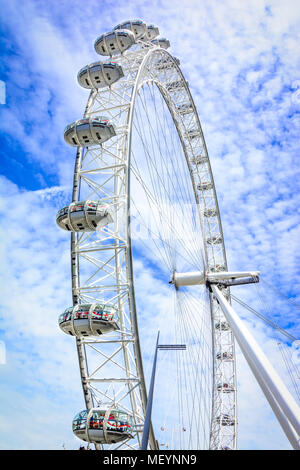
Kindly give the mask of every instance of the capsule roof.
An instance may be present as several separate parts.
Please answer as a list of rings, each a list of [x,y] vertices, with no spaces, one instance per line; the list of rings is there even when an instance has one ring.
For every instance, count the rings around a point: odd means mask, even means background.
[[[166,68],[173,67],[174,65],[174,61],[175,63],[175,64],[180,65],[180,61],[178,58],[174,57],[163,57],[156,61],[155,67],[159,70],[168,69]]]
[[[68,231],[79,232],[88,232],[95,231],[103,226],[107,225],[113,221],[110,211],[110,206],[107,202],[100,200],[93,201],[88,200],[82,201],[74,202],[58,211],[56,218],[56,221],[60,228]]]
[[[164,38],[158,38],[151,40],[151,42],[154,46],[155,45],[159,46],[164,49],[168,49],[170,47],[170,43],[168,39]]]
[[[124,76],[123,70],[121,66],[116,62],[110,61],[100,61],[91,64],[84,67],[78,72],[77,79],[80,85],[85,88],[92,89],[94,88],[97,89],[112,85]]]
[[[94,117],[90,117],[78,120],[66,126],[64,133],[64,138],[67,143],[72,146],[79,146],[88,147],[92,145],[102,144],[103,143],[112,137],[114,137],[116,134],[114,126],[111,121],[107,117],[103,116],[98,116]]]
[[[147,26],[145,22],[139,19],[135,19],[131,20],[128,20],[121,23],[117,25],[114,29],[114,30],[118,30],[122,29],[129,30],[134,34],[135,38],[135,39],[139,39],[143,37],[147,32]]]
[[[112,56],[117,54],[122,53],[131,47],[135,42],[135,36],[133,32],[127,29],[119,29],[103,34],[97,38],[94,44],[95,49],[98,54],[103,55],[107,55]]]
[[[147,29],[146,33],[145,38],[151,41],[152,40],[156,38],[159,34],[159,28],[153,24],[147,24]]]

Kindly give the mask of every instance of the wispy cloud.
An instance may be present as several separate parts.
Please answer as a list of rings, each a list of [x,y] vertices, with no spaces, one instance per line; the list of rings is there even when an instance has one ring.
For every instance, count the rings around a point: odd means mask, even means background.
[[[69,240],[55,227],[55,211],[69,199],[75,152],[65,146],[62,135],[65,125],[82,115],[88,93],[76,84],[76,75],[81,66],[98,59],[92,45],[96,37],[127,17],[139,17],[159,25],[161,33],[170,39],[173,54],[179,57],[194,96],[210,153],[219,200],[229,263],[231,269],[260,269],[265,278],[299,302],[299,163],[299,36],[300,10],[293,1],[256,0],[243,4],[235,0],[221,2],[201,0],[150,2],[104,2],[90,1],[73,0],[71,8],[68,2],[27,1],[25,5],[14,0],[2,5],[3,40],[6,47],[0,79],[6,82],[6,105],[1,105],[2,150],[3,172],[7,179],[2,179],[3,275],[2,321],[1,326],[7,345],[7,366],[1,366],[5,384],[2,414],[8,424],[15,415],[24,423],[22,436],[16,439],[15,427],[6,424],[2,447],[31,448],[59,447],[65,438],[71,448],[77,446],[70,429],[71,419],[82,403],[74,345],[58,331],[56,317],[71,301],[69,267]],[[284,448],[288,445],[240,354],[238,354],[240,447]],[[279,300],[269,290],[268,299],[273,306],[269,313],[284,327],[297,331],[297,312]],[[274,362],[280,364],[276,341],[271,331],[247,317],[250,327]],[[242,297],[259,308],[258,294],[251,287],[239,291]],[[48,431],[45,435],[46,418],[40,414],[46,409],[48,414]]]

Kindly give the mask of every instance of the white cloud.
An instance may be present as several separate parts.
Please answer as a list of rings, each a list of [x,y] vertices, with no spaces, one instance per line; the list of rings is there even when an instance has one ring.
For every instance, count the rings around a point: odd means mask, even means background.
[[[159,25],[162,34],[170,38],[174,55],[180,57],[183,70],[191,86],[202,123],[211,158],[220,205],[230,269],[260,269],[264,275],[299,300],[299,259],[297,255],[299,240],[298,156],[299,146],[297,111],[299,107],[292,84],[299,80],[299,11],[292,1],[253,1],[246,4],[233,0],[222,2],[199,0],[150,3],[106,2],[99,14],[99,2],[75,0],[72,5],[56,3],[54,7],[43,1],[22,3],[13,1],[6,5],[6,21],[14,35],[17,56],[11,55],[6,65],[9,78],[7,104],[2,110],[2,132],[21,145],[24,151],[22,163],[36,162],[63,187],[38,192],[22,191],[7,180],[2,180],[3,272],[2,286],[7,295],[2,298],[3,318],[2,328],[9,346],[8,351],[9,364],[3,370],[6,383],[3,411],[6,423],[17,404],[22,404],[21,419],[27,432],[16,439],[13,424],[6,425],[3,447],[29,448],[58,447],[67,435],[69,446],[77,446],[70,430],[70,419],[82,402],[74,346],[57,328],[57,316],[71,301],[69,267],[69,239],[55,228],[55,211],[67,201],[72,182],[74,151],[65,146],[62,138],[64,126],[82,115],[88,93],[76,84],[76,74],[83,65],[99,59],[93,49],[93,40],[124,18],[140,16]],[[238,358],[240,443],[242,447],[284,448],[289,447],[239,353]],[[268,329],[254,330],[268,353],[277,364],[276,346]],[[296,312],[279,303],[279,318],[284,326],[282,311],[289,322],[295,322]],[[144,290],[154,308],[163,301],[163,293],[153,295],[153,289]],[[45,418],[37,418],[46,407],[50,422],[45,435]],[[250,288],[242,293],[249,302],[256,302]],[[23,389],[28,386],[39,391],[23,398]],[[54,402],[43,392],[56,389]],[[151,281],[141,276],[142,284],[146,286]],[[14,91],[15,96],[9,96],[10,85]]]

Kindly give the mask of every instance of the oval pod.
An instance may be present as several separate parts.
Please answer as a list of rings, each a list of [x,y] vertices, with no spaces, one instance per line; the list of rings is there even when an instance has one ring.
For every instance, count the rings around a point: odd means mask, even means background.
[[[105,55],[112,56],[117,54],[122,53],[131,47],[135,42],[135,36],[133,32],[129,30],[123,29],[118,29],[113,31],[106,33],[97,38],[95,42],[94,47],[97,53],[101,55]]]
[[[124,76],[123,70],[121,66],[115,62],[103,62],[99,61],[91,64],[84,67],[78,72],[77,79],[79,84],[83,87],[89,89],[96,89],[105,87],[111,85],[115,83]]]

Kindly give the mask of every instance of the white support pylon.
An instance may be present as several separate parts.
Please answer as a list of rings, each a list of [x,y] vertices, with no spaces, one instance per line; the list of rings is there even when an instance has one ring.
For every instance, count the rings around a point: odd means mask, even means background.
[[[219,303],[241,349],[248,363],[264,393],[289,440],[295,449],[299,449],[300,423],[300,409],[292,396],[265,355],[252,335],[216,285],[211,285],[211,288]]]
[[[280,407],[272,394],[270,390],[266,385],[258,371],[257,370],[255,375],[255,369],[253,365],[249,365],[258,382],[270,405],[282,428],[290,442],[291,446],[296,450],[300,450],[300,446],[299,439],[295,430]]]

